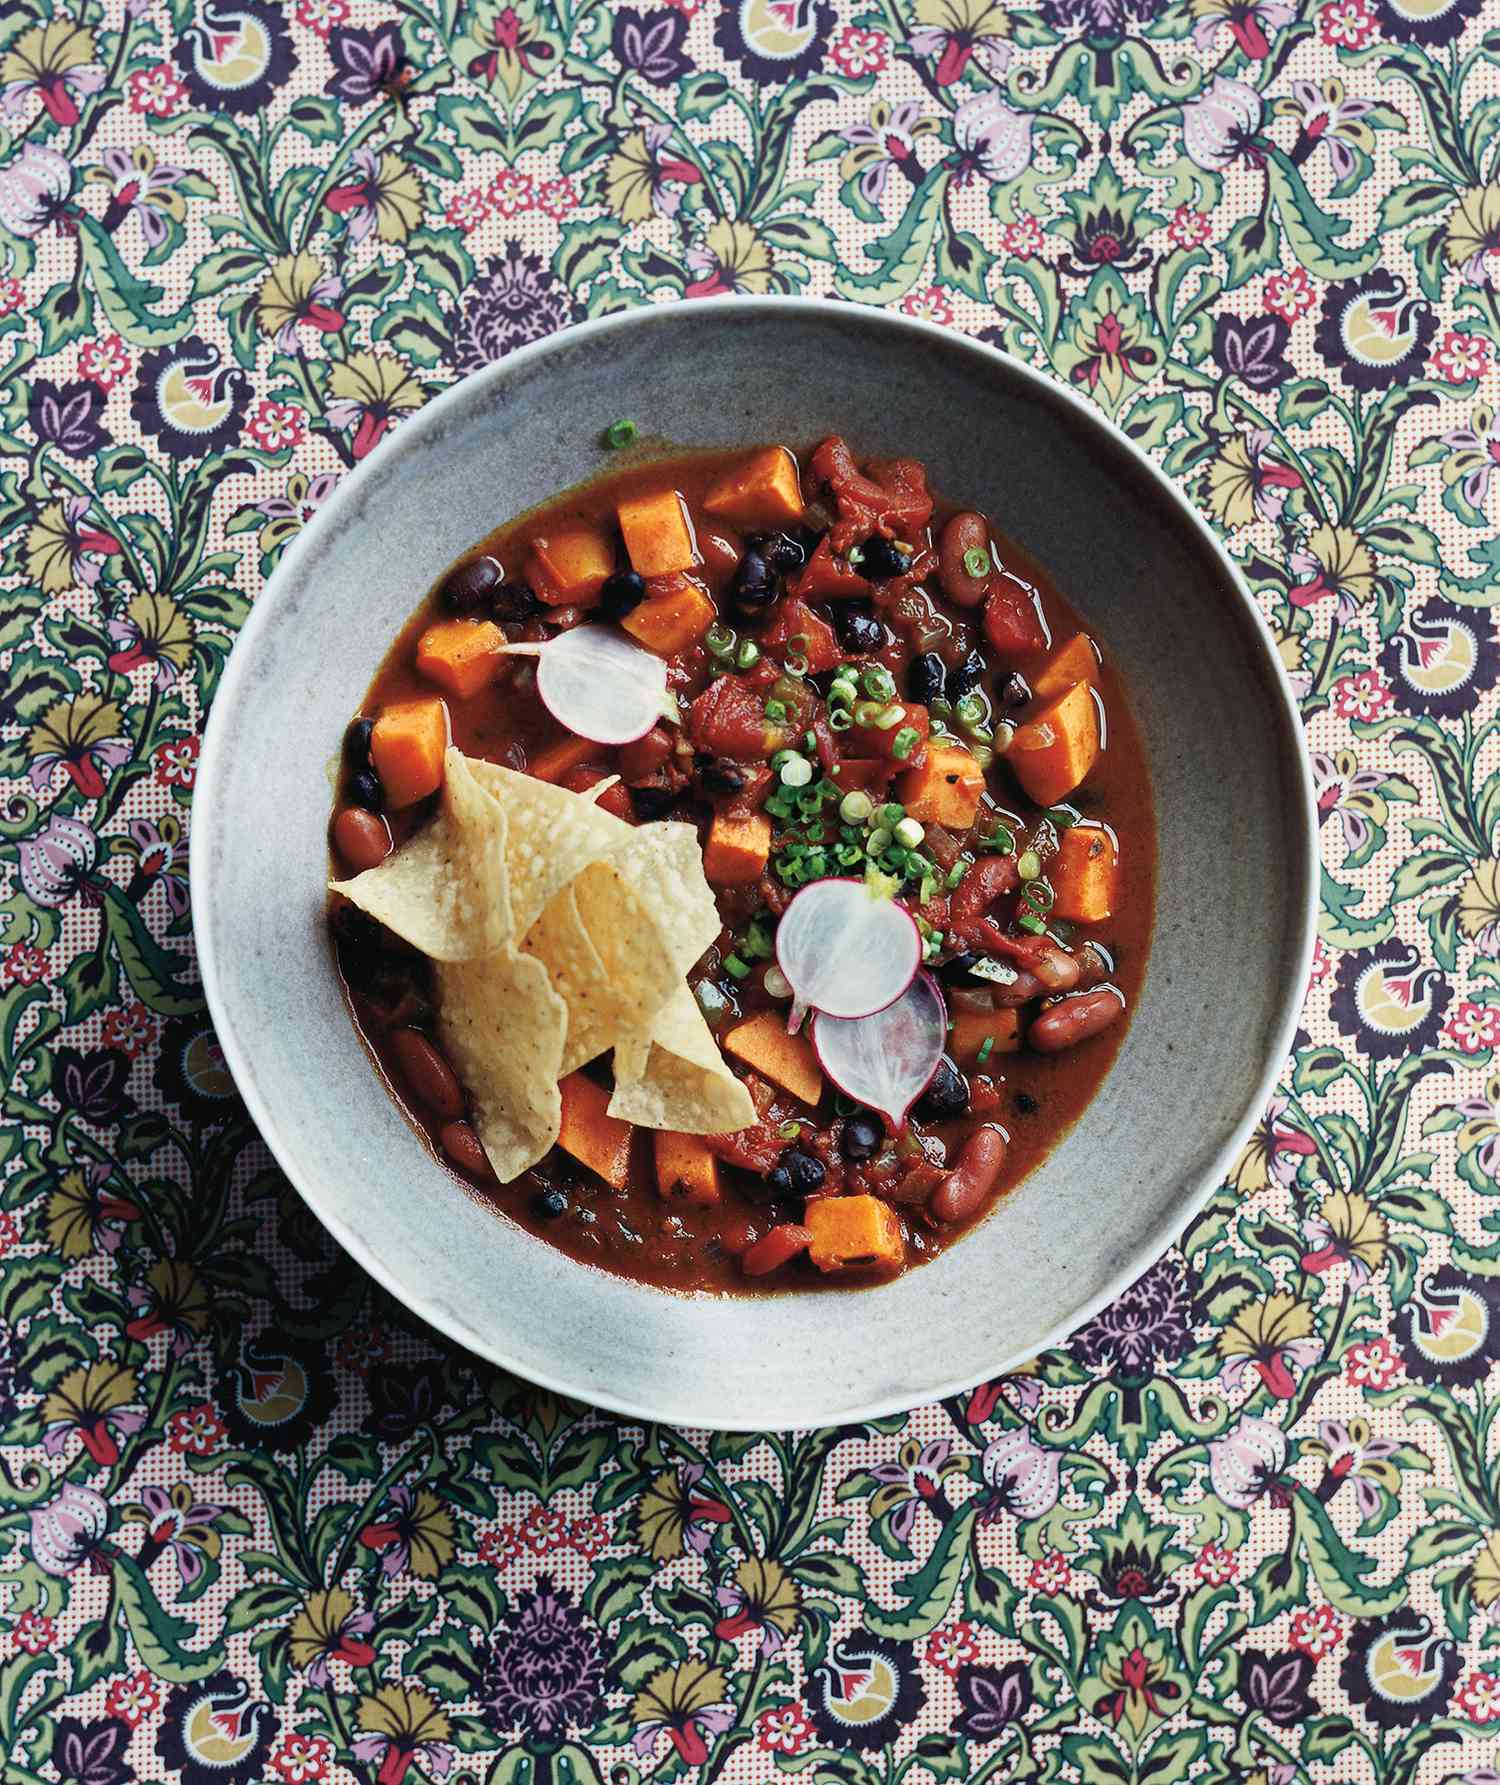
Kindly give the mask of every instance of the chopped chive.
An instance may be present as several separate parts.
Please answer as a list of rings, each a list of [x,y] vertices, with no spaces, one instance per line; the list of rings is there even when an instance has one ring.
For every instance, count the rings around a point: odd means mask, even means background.
[[[1073,827],[1081,821],[1081,815],[1076,809],[1066,806],[1057,806],[1046,810],[1045,818],[1058,830],[1065,830]]]
[[[864,670],[861,681],[864,691],[870,698],[883,702],[888,702],[895,698],[896,685],[889,671],[880,665],[872,665]]]
[[[845,708],[832,708],[828,715],[828,723],[831,729],[838,731],[850,729],[854,722],[852,714]]]
[[[778,1129],[778,1135],[782,1138],[790,1140],[796,1140],[802,1132],[802,1125],[795,1121],[788,1121],[781,1124]]]
[[[904,819],[906,815],[904,806],[895,802],[890,802],[881,806],[876,816],[878,823],[892,830]]]
[[[751,668],[761,657],[760,647],[752,640],[746,639],[739,644],[735,660],[738,667],[743,670]]]
[[[976,1063],[981,1065],[985,1063],[993,1049],[994,1041],[993,1036],[986,1036],[976,1055]]]
[[[843,796],[840,806],[840,814],[845,821],[851,824],[861,822],[872,814],[874,808],[870,796],[862,790],[853,790]]]
[[[621,449],[629,445],[637,438],[639,431],[637,423],[630,418],[621,418],[610,424],[603,432],[603,444],[607,449],[614,450]]]
[[[799,679],[805,676],[809,669],[809,659],[802,653],[792,653],[785,657],[783,667],[787,675]]]
[[[945,878],[945,889],[951,891],[959,885],[968,869],[969,863],[963,860],[958,860],[948,872]]]
[[[873,700],[861,700],[854,705],[853,714],[855,723],[863,728],[873,728],[877,724],[884,709],[881,703]]]
[[[918,741],[918,732],[913,728],[907,727],[898,731],[892,743],[892,756],[899,760],[904,760],[911,755]]]
[[[803,743],[803,747],[810,752],[816,750],[816,734],[811,730],[804,732]]]
[[[965,570],[968,575],[975,578],[982,577],[988,574],[992,567],[990,556],[984,549],[976,547],[966,551],[963,560]]]
[[[731,974],[736,980],[744,979],[751,970],[749,964],[740,958],[737,954],[732,953],[725,957],[723,963],[725,970]]]
[[[1017,870],[1023,881],[1035,880],[1040,874],[1042,868],[1039,854],[1033,849],[1027,849],[1018,857]]]
[[[704,647],[716,658],[725,659],[733,657],[736,645],[736,635],[731,629],[719,624],[714,624],[704,636]]]
[[[1045,922],[1041,918],[1030,912],[1023,912],[1015,919],[1021,928],[1034,935],[1044,935],[1046,929]]]
[[[767,699],[764,709],[766,718],[774,723],[778,723],[785,720],[787,716],[787,710],[785,705],[782,701],[774,699]]]
[[[902,723],[906,716],[904,707],[897,705],[886,706],[875,722],[875,728],[882,731],[893,730]]]

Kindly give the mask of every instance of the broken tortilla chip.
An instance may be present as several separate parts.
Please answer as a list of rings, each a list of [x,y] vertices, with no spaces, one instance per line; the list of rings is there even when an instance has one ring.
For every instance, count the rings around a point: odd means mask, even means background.
[[[469,1095],[473,1125],[500,1182],[510,1182],[539,1161],[557,1141],[561,1123],[560,1077],[568,1018],[567,1005],[552,987],[546,966],[530,956],[501,953],[482,960],[438,964],[439,1032],[445,1053]]]
[[[484,760],[470,759],[469,766],[477,783],[500,804],[507,818],[506,859],[515,936],[524,937],[557,893],[593,862],[602,858],[631,836],[633,827],[576,793]]]
[[[451,962],[483,958],[507,947],[513,936],[507,865],[507,814],[471,771],[474,765],[452,746],[445,755],[445,779],[439,810],[431,822],[415,837],[380,864],[347,881],[331,882],[331,888],[433,960]]]
[[[578,883],[559,892],[528,934],[522,952],[541,961],[549,973],[553,988],[568,1007],[568,1024],[561,1070],[564,1076],[608,1050],[621,1030],[641,1021],[643,1004],[654,1013],[665,997],[669,983],[642,984],[638,974],[618,974],[602,956],[579,912],[576,893],[583,879],[601,871],[597,866],[586,870]],[[622,901],[631,902],[628,893],[622,893]]]
[[[724,1133],[750,1126],[758,1119],[747,1089],[727,1067],[689,987],[679,982],[648,1030],[638,1029],[617,1039],[614,1051],[615,1090],[608,1107],[609,1115],[647,1127],[687,1133]]]

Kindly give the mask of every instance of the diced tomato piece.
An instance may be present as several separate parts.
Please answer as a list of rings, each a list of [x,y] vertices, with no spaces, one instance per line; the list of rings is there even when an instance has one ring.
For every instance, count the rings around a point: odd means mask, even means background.
[[[672,739],[663,725],[658,724],[643,737],[619,747],[620,772],[628,784],[639,784],[650,780],[669,760],[673,752]]]
[[[829,535],[833,551],[841,554],[876,532],[915,543],[914,537],[929,521],[934,503],[926,488],[925,471],[915,460],[890,461],[881,468],[892,479],[890,487],[858,468],[846,443],[837,436],[822,441],[810,460],[814,474],[826,484],[837,505],[838,517]]]
[[[834,555],[829,536],[819,542],[808,562],[789,586],[789,592],[794,598],[819,600],[868,598],[873,592],[873,584],[848,566],[845,560]]]
[[[776,733],[766,720],[764,695],[733,674],[719,677],[690,704],[686,731],[695,748],[706,753],[750,761],[765,757],[775,747]]]
[[[613,771],[595,764],[584,764],[571,770],[559,784],[569,791],[586,792],[598,782],[609,777]],[[597,799],[600,809],[634,823],[634,809],[626,787],[618,781]]]
[[[800,650],[807,662],[809,672],[814,674],[835,668],[844,660],[832,626],[811,612],[804,600],[789,596],[778,604],[773,620],[763,636],[761,644],[784,658],[789,653]]]
[[[720,808],[726,816],[733,818],[752,815],[762,808],[771,791],[774,779],[773,773],[768,766],[762,765],[748,770],[745,785],[735,794],[726,796]]]
[[[986,597],[983,617],[986,636],[992,648],[1002,659],[1013,660],[1045,649],[1048,643],[1048,633],[1034,593],[1027,585],[1009,577],[1000,576]]]
[[[863,791],[877,801],[883,800],[895,775],[903,766],[892,759],[868,757],[846,757],[839,762],[831,777],[843,791]]]
[[[903,713],[899,723],[883,730],[875,726],[865,727],[856,723],[847,734],[852,748],[863,757],[877,756],[889,759],[908,769],[920,767],[925,759],[929,727],[929,715],[926,707],[912,702],[902,702]],[[915,730],[918,736],[904,757],[895,758],[896,739],[911,730]]]

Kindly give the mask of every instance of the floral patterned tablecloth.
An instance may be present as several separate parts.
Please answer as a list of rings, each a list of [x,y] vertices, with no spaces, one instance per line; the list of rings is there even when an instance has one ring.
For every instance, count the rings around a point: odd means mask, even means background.
[[[1500,462],[1500,14],[1475,0],[644,0],[13,0],[0,33],[0,541],[3,545],[0,857],[0,1160],[0,1776],[16,1785],[491,1780],[505,1785],[942,1780],[1495,1782],[1500,1711],[1500,917],[1496,470]],[[977,333],[1087,393],[1201,502],[1256,588],[1302,702],[1323,820],[1322,933],[1299,1046],[1251,1147],[1179,1247],[1065,1346],[967,1396],[871,1425],[783,1437],[723,1438],[619,1423],[496,1374],[413,1323],[350,1267],[279,1178],[232,1094],[195,983],[185,862],[200,725],[237,627],[278,556],[350,466],[451,379],[580,316],[726,291],[803,291],[902,308]]]

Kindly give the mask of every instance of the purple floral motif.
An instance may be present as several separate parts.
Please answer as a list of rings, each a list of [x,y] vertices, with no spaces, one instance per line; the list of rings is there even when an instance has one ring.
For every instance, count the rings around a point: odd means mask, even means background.
[[[395,23],[387,23],[373,29],[341,28],[332,31],[327,50],[335,70],[324,91],[357,104],[362,104],[383,94],[399,90],[409,76],[410,69],[400,29]]]
[[[110,1507],[103,1497],[89,1488],[70,1482],[49,1502],[29,1512],[32,1560],[49,1575],[66,1576],[85,1564],[94,1572],[106,1572],[109,1566],[104,1554],[106,1533],[110,1522]]]
[[[954,141],[961,154],[953,179],[961,185],[978,174],[997,185],[1013,179],[1027,167],[1032,156],[1032,117],[1011,107],[991,88],[959,106],[953,117]]]
[[[100,169],[90,169],[85,179],[98,179],[111,185],[111,196],[102,221],[105,228],[112,232],[133,215],[149,248],[159,247],[169,239],[169,217],[180,222],[186,206],[176,187],[188,176],[185,168],[156,161],[150,149],[138,147],[133,155],[113,146],[102,153]]]
[[[1196,165],[1212,171],[1221,170],[1242,155],[1253,160],[1263,159],[1263,149],[1256,139],[1264,114],[1263,99],[1253,86],[1217,75],[1205,93],[1183,107],[1182,130],[1184,151]]]
[[[1289,325],[1280,317],[1259,317],[1246,324],[1226,313],[1219,316],[1214,329],[1213,356],[1225,373],[1239,378],[1253,390],[1264,391],[1274,389],[1294,376],[1294,370],[1285,355],[1291,332]]]
[[[1103,38],[1123,36],[1131,25],[1148,22],[1155,17],[1158,10],[1158,0],[1045,0],[1042,10],[1043,18],[1056,29],[1081,29],[1091,36]]]
[[[1314,338],[1318,352],[1351,389],[1370,392],[1408,383],[1421,375],[1438,325],[1437,314],[1424,297],[1409,293],[1405,279],[1381,266],[1358,278],[1328,286]]]
[[[1170,1256],[1160,1260],[1117,1299],[1076,1332],[1068,1348],[1074,1357],[1089,1368],[1115,1368],[1133,1375],[1148,1376],[1158,1364],[1181,1358],[1192,1342],[1188,1295],[1181,1265]]]
[[[118,1121],[134,1107],[134,1101],[125,1090],[131,1067],[130,1057],[119,1049],[103,1048],[84,1050],[59,1045],[52,1052],[52,1086],[61,1106],[75,1112],[88,1122],[101,1126]]]
[[[372,1371],[368,1384],[371,1406],[370,1429],[375,1435],[389,1442],[405,1442],[425,1425],[440,1417],[444,1403],[443,1372],[440,1364],[428,1360],[408,1367],[384,1365]]]
[[[89,880],[97,860],[98,844],[94,831],[80,820],[53,813],[43,830],[19,843],[20,877],[24,891],[36,904],[55,909],[65,906]]]
[[[131,885],[137,896],[143,896],[153,884],[162,886],[170,911],[179,918],[189,910],[189,885],[186,873],[175,865],[185,853],[179,838],[167,834],[172,822],[168,814],[161,824],[146,818],[132,820],[127,828],[129,840],[138,863]]]
[[[908,1543],[921,1506],[928,1503],[940,1517],[948,1504],[943,1480],[963,1467],[953,1456],[953,1442],[942,1438],[919,1446],[914,1443],[903,1445],[898,1457],[876,1463],[870,1473],[880,1485],[871,1501],[871,1517],[888,1516],[891,1533],[900,1543]]]
[[[37,144],[27,144],[14,162],[0,172],[0,224],[17,236],[36,237],[49,225],[67,217],[74,181],[74,171],[70,161],[53,149]]]
[[[1001,1434],[984,1451],[981,1466],[986,1489],[980,1503],[979,1523],[994,1522],[1007,1513],[1021,1519],[1039,1518],[1057,1504],[1060,1492],[1060,1452],[1037,1443],[1029,1426],[1021,1426]]]
[[[692,70],[693,64],[682,48],[689,21],[683,12],[665,6],[650,16],[632,7],[621,7],[614,11],[613,54],[623,69],[637,72],[654,85],[666,87]]]
[[[523,1736],[562,1737],[570,1727],[589,1724],[603,1707],[604,1663],[599,1631],[565,1591],[555,1588],[550,1577],[542,1575],[534,1592],[521,1595],[516,1610],[493,1634],[483,1668],[479,1691],[481,1702],[498,1727],[518,1729]]]
[[[1029,1665],[1023,1661],[1015,1661],[1002,1668],[972,1666],[963,1668],[956,1681],[956,1691],[961,1707],[953,1727],[960,1733],[978,1742],[993,1741],[1012,1725],[1020,1723],[1034,1700]]]
[[[575,302],[537,255],[525,253],[517,242],[510,242],[504,254],[491,259],[466,292],[455,336],[456,365],[461,372],[476,371],[520,346],[550,334],[574,319]]]
[[[1286,1728],[1298,1726],[1317,1713],[1318,1707],[1308,1691],[1316,1665],[1312,1657],[1294,1650],[1268,1655],[1252,1646],[1241,1650],[1238,1689],[1246,1704],[1263,1715],[1273,1724]]]
[[[187,1589],[202,1576],[205,1557],[217,1557],[221,1538],[213,1526],[227,1509],[220,1504],[195,1502],[186,1484],[178,1483],[170,1490],[153,1483],[143,1489],[139,1506],[125,1509],[127,1521],[146,1525],[146,1544],[141,1560],[145,1567],[163,1550],[169,1551],[178,1568],[180,1584]]]
[[[110,434],[99,424],[105,403],[105,392],[93,381],[81,380],[60,385],[49,379],[37,379],[32,383],[28,411],[29,424],[40,442],[53,445],[70,457],[84,459],[109,444]]]
[[[121,1719],[110,1717],[91,1723],[69,1716],[59,1717],[54,1730],[52,1760],[60,1778],[70,1785],[125,1785],[136,1776],[125,1758],[131,1737],[131,1727]]]
[[[1248,1510],[1267,1494],[1277,1503],[1289,1504],[1290,1490],[1282,1478],[1288,1455],[1287,1441],[1280,1427],[1272,1421],[1251,1416],[1241,1416],[1235,1428],[1209,1445],[1210,1480],[1213,1490],[1226,1504],[1239,1510]]]

